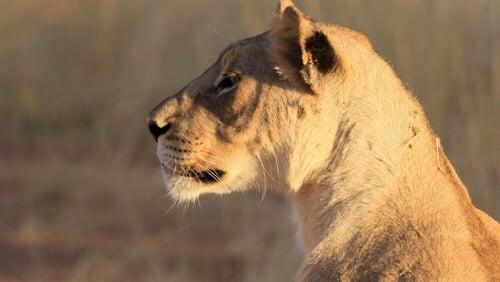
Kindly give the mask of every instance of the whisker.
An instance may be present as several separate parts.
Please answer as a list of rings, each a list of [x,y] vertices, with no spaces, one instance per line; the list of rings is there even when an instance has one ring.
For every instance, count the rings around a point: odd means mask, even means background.
[[[219,175],[218,177],[213,171],[209,170],[206,171],[206,172],[215,179],[215,180],[218,184],[220,181]]]
[[[164,216],[168,215],[169,212],[176,206],[177,206],[178,201],[179,200],[175,199],[169,209],[163,214]]]
[[[277,177],[279,180],[280,176],[280,168],[277,156],[275,151],[273,147],[271,147],[271,150],[275,160],[275,163],[277,171]]]
[[[188,169],[190,173],[190,174],[194,175],[194,176],[197,180],[198,182],[202,182],[199,178],[196,171],[194,170],[190,167]]]
[[[267,174],[262,161],[259,154],[256,155],[256,156],[260,163],[262,170],[264,178],[264,187],[262,197],[260,201],[262,203],[266,195],[267,187]]]

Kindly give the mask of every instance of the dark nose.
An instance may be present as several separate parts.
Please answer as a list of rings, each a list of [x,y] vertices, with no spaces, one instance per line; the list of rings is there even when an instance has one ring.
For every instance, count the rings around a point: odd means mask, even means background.
[[[181,97],[177,94],[167,98],[154,108],[151,111],[148,116],[147,122],[148,128],[156,142],[161,135],[166,134],[170,130],[174,130],[175,124],[175,118],[179,109],[179,100]]]
[[[149,120],[148,118],[148,126],[149,130],[153,136],[156,142],[157,140],[158,142],[158,138],[162,135],[164,134],[170,129],[171,125],[170,123],[167,123],[163,126],[162,127],[158,125],[156,121],[150,118]]]

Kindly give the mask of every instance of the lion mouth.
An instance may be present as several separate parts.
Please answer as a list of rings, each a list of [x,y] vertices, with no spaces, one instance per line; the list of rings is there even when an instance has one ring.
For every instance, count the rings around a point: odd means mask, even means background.
[[[194,178],[199,181],[203,183],[213,183],[218,182],[222,179],[225,174],[225,172],[221,170],[217,169],[208,169],[210,170],[200,171],[190,170],[186,175],[186,176]]]
[[[177,170],[173,170],[164,164],[161,165],[172,174],[192,178],[199,182],[206,184],[217,183],[215,182],[220,182],[226,173],[219,169],[209,169],[201,171],[191,168]]]

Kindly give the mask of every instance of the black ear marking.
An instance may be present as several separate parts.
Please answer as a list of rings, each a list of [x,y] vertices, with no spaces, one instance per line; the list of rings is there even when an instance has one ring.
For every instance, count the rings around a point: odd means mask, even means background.
[[[333,48],[324,33],[316,31],[312,36],[308,38],[305,45],[306,51],[310,53],[312,57],[314,64],[321,73],[325,74],[336,68],[337,61],[334,49]]]

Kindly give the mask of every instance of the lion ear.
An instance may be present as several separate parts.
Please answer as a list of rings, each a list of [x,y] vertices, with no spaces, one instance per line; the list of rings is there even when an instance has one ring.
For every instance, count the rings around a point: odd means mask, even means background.
[[[325,75],[335,69],[336,65],[336,56],[333,48],[327,36],[310,20],[289,0],[283,0],[280,2],[279,13],[269,34],[269,46],[268,50],[272,60],[276,63],[279,70],[292,84],[303,91],[313,94],[320,91],[318,83],[323,75]]]
[[[277,12],[277,15],[280,17],[282,15],[286,8],[291,7],[295,7],[294,3],[290,0],[280,0]]]

